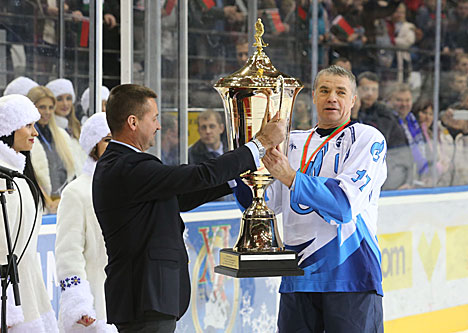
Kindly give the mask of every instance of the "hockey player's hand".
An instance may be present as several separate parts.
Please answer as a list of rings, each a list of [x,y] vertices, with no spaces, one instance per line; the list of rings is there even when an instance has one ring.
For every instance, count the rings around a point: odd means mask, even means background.
[[[295,178],[296,172],[290,165],[287,157],[276,148],[271,148],[273,149],[268,149],[266,154],[262,160],[265,166],[273,177],[274,177],[280,181],[289,188],[290,188]]]

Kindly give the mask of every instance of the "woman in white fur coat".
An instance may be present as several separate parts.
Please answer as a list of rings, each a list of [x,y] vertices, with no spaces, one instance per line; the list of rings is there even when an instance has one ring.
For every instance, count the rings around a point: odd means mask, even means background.
[[[81,148],[79,141],[81,130],[81,124],[76,116],[74,104],[76,99],[73,85],[71,81],[67,79],[61,78],[50,81],[46,86],[46,87],[50,89],[54,95],[56,99],[55,118],[57,126],[65,130],[70,138],[70,146],[75,162],[77,173],[79,175],[87,157]]]
[[[106,318],[104,288],[105,276],[104,268],[107,264],[107,259],[104,241],[100,227],[94,212],[92,200],[92,179],[97,159],[103,154],[111,137],[109,128],[107,124],[105,113],[99,113],[90,117],[83,126],[80,141],[81,146],[88,155],[82,174],[68,185],[63,192],[57,215],[57,223],[56,246],[55,250],[57,275],[62,289],[59,314],[59,327],[62,332],[118,332],[114,325],[106,325]]]
[[[52,213],[56,212],[63,188],[75,177],[77,168],[72,152],[70,148],[71,142],[69,135],[61,128],[56,125],[54,113],[56,105],[55,95],[47,88],[42,86],[38,86],[31,89],[28,93],[27,97],[35,104],[41,115],[41,117],[35,126],[39,134],[38,140],[35,141],[31,153],[32,164],[33,164],[40,187],[44,195],[48,212]]]
[[[39,260],[37,254],[37,243],[39,231],[41,225],[43,200],[40,196],[33,196],[33,191],[37,194],[36,189],[29,186],[25,179],[15,178],[22,197],[22,208],[18,190],[6,195],[8,217],[11,235],[13,241],[18,233],[18,242],[14,252],[19,257],[23,251],[32,230],[32,237],[18,266],[21,306],[15,306],[13,294],[11,286],[8,287],[7,310],[7,324],[11,333],[20,332],[28,333],[33,332],[58,332],[57,323],[43,279]],[[26,175],[37,185],[29,154],[37,133],[33,124],[40,118],[40,114],[32,102],[25,96],[14,94],[0,98],[0,165],[9,168]],[[7,248],[3,225],[3,215],[0,215],[0,256],[1,264],[6,264]],[[6,186],[5,180],[0,178],[0,189],[4,190]],[[20,208],[23,213],[20,230],[18,231],[20,220]],[[37,218],[35,223],[36,208],[38,204]]]

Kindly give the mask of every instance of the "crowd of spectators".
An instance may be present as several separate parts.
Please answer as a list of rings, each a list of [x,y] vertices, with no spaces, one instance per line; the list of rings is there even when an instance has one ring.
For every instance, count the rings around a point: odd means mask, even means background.
[[[468,121],[463,110],[468,109],[468,15],[468,0],[442,0],[441,25],[441,77],[438,122],[433,122],[434,65],[436,21],[436,0],[318,0],[318,22],[312,19],[313,0],[258,0],[258,14],[265,26],[264,39],[269,45],[265,50],[275,66],[282,72],[300,79],[306,86],[296,100],[292,129],[306,129],[312,127],[311,108],[311,57],[312,33],[315,22],[318,29],[318,64],[320,69],[334,63],[350,70],[358,77],[358,98],[352,112],[352,119],[378,127],[387,139],[389,150],[388,162],[391,170],[385,189],[397,189],[468,184],[468,167],[466,172]],[[198,108],[222,108],[222,101],[212,86],[218,79],[239,69],[246,63],[251,47],[248,42],[247,23],[249,2],[245,0],[199,0],[188,2],[189,107]],[[47,82],[57,77],[58,51],[58,2],[53,0],[21,1],[0,0],[0,30],[6,30],[8,80],[27,73],[39,82]],[[65,0],[65,76],[70,78],[77,93],[87,88],[88,70],[87,40],[84,36],[89,13],[89,0]],[[177,1],[161,1],[162,46],[162,107],[177,108],[178,62],[178,32]],[[104,84],[110,88],[119,83],[120,69],[120,7],[118,0],[105,0],[104,5],[104,56],[103,60]],[[135,44],[134,73],[144,73],[144,0],[134,0]],[[66,119],[57,112],[57,119],[69,133],[72,142],[78,140],[77,124],[83,113],[79,107],[70,112]],[[177,118],[168,114],[166,132],[177,133]],[[163,151],[177,150],[178,141],[172,133],[173,141],[163,142]],[[54,108],[61,109],[62,97],[55,96]],[[177,153],[164,158],[177,162]],[[438,137],[432,137],[436,127]]]

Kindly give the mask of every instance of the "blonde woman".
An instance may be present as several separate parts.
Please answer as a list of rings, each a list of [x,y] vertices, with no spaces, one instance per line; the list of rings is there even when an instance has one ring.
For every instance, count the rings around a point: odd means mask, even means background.
[[[50,81],[46,86],[46,87],[50,89],[56,98],[55,119],[58,126],[67,132],[71,139],[71,143],[70,148],[74,158],[78,174],[80,173],[87,156],[82,150],[79,141],[81,130],[81,125],[78,119],[77,120],[74,104],[76,99],[73,85],[71,81],[67,79],[61,78]]]
[[[39,260],[37,254],[37,241],[41,224],[43,200],[41,196],[37,196],[35,187],[27,183],[25,179],[15,178],[17,185],[17,190],[7,196],[7,210],[12,240],[18,235],[18,241],[14,252],[19,258],[24,253],[18,264],[19,286],[21,305],[16,307],[11,286],[8,287],[7,310],[7,324],[11,333],[48,332],[58,332],[56,318],[49,299],[43,279]],[[25,175],[30,178],[33,184],[37,184],[30,158],[30,152],[38,134],[33,124],[41,117],[33,103],[23,95],[13,94],[0,98],[0,165],[12,169]],[[6,264],[6,258],[7,248],[3,225],[3,215],[0,213],[0,256],[1,264]],[[0,190],[5,189],[5,180],[0,179]],[[36,213],[36,207],[38,207],[36,221],[34,224]],[[28,240],[32,231],[32,235],[27,247]],[[22,217],[18,212],[22,211]]]
[[[63,129],[58,127],[55,120],[54,112],[56,105],[55,95],[47,88],[42,86],[31,88],[27,96],[35,105],[41,116],[35,126],[39,136],[33,146],[31,153],[32,163],[35,169],[39,184],[45,198],[47,210],[51,213],[56,212],[61,192],[66,184],[72,180],[76,174],[76,168],[72,153],[70,149],[71,144],[69,135]]]

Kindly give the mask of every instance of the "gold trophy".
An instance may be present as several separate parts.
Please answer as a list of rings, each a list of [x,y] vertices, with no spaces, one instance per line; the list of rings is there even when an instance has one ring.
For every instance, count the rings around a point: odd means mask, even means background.
[[[285,119],[288,125],[286,138],[280,146],[280,150],[287,155],[292,111],[296,96],[303,87],[301,82],[278,71],[262,49],[268,45],[263,42],[262,36],[264,32],[262,21],[258,19],[256,23],[255,44],[256,50],[243,67],[234,73],[219,80],[214,87],[222,97],[224,105],[229,149],[235,149],[250,141],[266,122],[279,113],[279,119]],[[244,212],[237,241],[233,249],[221,249],[220,254],[220,265],[215,267],[215,272],[235,277],[254,277],[300,275],[304,274],[298,266],[297,254],[293,251],[285,249],[278,232],[276,218],[274,212],[266,206],[264,196],[266,188],[274,179],[262,163],[261,167],[255,171],[249,171],[241,175],[244,182],[252,188],[254,194],[251,206]]]

